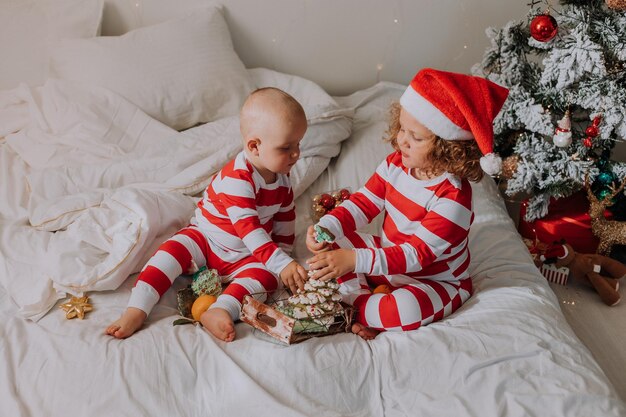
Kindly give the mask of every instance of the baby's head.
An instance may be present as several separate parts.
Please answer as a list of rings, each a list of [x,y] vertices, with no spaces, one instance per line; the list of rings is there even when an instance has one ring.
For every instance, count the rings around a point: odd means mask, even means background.
[[[431,174],[440,174],[446,171],[457,176],[475,181],[482,179],[483,171],[491,175],[497,174],[500,170],[501,161],[493,152],[493,121],[505,102],[508,90],[483,78],[431,69],[425,69],[418,72],[401,98],[400,103],[391,107],[391,120],[387,138],[397,150],[402,152],[403,162],[409,168],[416,168]]]
[[[307,129],[307,121],[303,108],[292,96],[276,88],[268,87],[259,89],[250,94],[243,105],[240,114],[240,126],[244,150],[253,165],[263,173],[274,173],[287,174],[300,156],[299,144]]]

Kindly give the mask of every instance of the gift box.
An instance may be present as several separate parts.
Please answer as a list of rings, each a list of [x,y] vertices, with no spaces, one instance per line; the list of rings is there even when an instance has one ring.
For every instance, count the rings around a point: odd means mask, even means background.
[[[529,222],[524,220],[526,209],[526,202],[522,202],[518,230],[521,235],[526,238],[540,241],[547,244],[563,239],[579,253],[595,253],[598,246],[599,241],[593,234],[591,228],[591,219],[588,213],[589,205],[585,191],[580,191],[568,197],[550,200],[549,211],[544,218]],[[606,211],[605,216],[611,218],[610,212]]]
[[[550,282],[562,285],[566,285],[568,280],[569,274],[569,268],[565,267],[557,267],[553,264],[544,264],[539,267],[540,271],[545,278]]]
[[[524,238],[523,240],[530,253],[535,264],[541,273],[548,281],[562,285],[566,285],[569,277],[569,268],[565,267],[557,267],[553,264],[546,264],[539,260],[543,254],[544,255],[548,245],[540,241]]]
[[[287,345],[301,342],[310,338],[327,336],[344,332],[350,332],[353,319],[354,311],[352,307],[339,302],[334,303],[334,309],[326,310],[310,305],[311,309],[302,309],[303,315],[294,314],[294,306],[288,301],[292,298],[283,290],[276,293],[264,293],[265,303],[256,300],[254,296],[262,293],[247,295],[243,299],[241,320],[250,325],[255,329]]]

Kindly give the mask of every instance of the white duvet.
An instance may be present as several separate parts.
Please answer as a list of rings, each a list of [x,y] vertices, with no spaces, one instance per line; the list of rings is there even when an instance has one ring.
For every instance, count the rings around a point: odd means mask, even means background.
[[[32,89],[24,86],[0,95],[0,134],[6,138],[0,141],[1,180],[0,211],[0,282],[24,317],[37,319],[67,293],[79,295],[86,292],[115,289],[132,273],[138,271],[157,245],[190,220],[194,206],[193,195],[203,191],[212,175],[241,150],[238,116],[226,118],[181,133],[171,129],[148,116],[134,105],[108,90],[49,80],[43,88]],[[277,86],[293,94],[305,108],[310,125],[302,145],[302,157],[292,172],[295,195],[299,195],[320,173],[339,151],[339,145],[350,133],[352,111],[341,108],[315,84],[303,79],[263,69],[251,70],[251,74],[258,86]]]
[[[409,333],[386,332],[367,342],[350,333],[312,339],[290,347],[280,345],[242,323],[236,325],[237,339],[231,343],[218,342],[199,326],[171,326],[177,317],[175,291],[189,284],[189,278],[179,278],[156,306],[143,329],[125,341],[104,335],[102,330],[124,310],[134,279],[129,277],[117,290],[89,293],[95,309],[83,320],[67,320],[57,308],[36,322],[18,317],[6,291],[0,290],[0,416],[54,416],[77,415],[102,416],[371,416],[496,417],[597,416],[614,417],[626,415],[626,409],[589,353],[573,333],[561,313],[554,294],[535,267],[505,211],[494,182],[489,177],[474,187],[475,222],[470,232],[471,268],[476,293],[454,315]],[[404,88],[391,84],[381,84],[339,101],[340,106],[356,110],[352,136],[342,144],[341,154],[296,202],[298,219],[297,256],[305,259],[303,232],[308,222],[309,198],[321,191],[347,186],[357,189],[391,149],[380,141],[385,128],[384,115],[390,100],[397,98]]]

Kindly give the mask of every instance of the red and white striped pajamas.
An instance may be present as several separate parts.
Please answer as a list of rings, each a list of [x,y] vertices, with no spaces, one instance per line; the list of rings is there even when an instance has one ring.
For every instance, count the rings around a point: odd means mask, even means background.
[[[340,206],[319,220],[319,224],[335,235],[337,246],[353,249],[356,253],[355,271],[338,279],[345,301],[358,308],[357,320],[365,326],[380,330],[411,330],[440,319],[455,311],[471,296],[472,286],[468,271],[470,256],[468,248],[468,236],[473,217],[471,197],[472,193],[469,182],[447,173],[429,180],[418,180],[402,165],[400,152],[394,152],[381,163],[374,174],[363,187]],[[353,232],[374,219],[384,208],[385,212],[382,235],[377,237]],[[372,294],[369,287],[385,284],[392,286],[391,294]]]
[[[246,294],[276,290],[281,284],[279,274],[293,259],[286,253],[291,251],[294,239],[295,223],[295,209],[292,191],[288,175],[277,174],[277,180],[268,185],[241,152],[215,176],[205,191],[189,226],[181,230],[162,244],[140,273],[131,294],[129,306],[139,308],[148,314],[177,276],[194,272],[194,268],[205,266],[216,269],[225,280],[230,283],[211,308],[219,307],[229,311],[233,320],[238,320],[243,299]],[[265,296],[258,296],[262,301]]]

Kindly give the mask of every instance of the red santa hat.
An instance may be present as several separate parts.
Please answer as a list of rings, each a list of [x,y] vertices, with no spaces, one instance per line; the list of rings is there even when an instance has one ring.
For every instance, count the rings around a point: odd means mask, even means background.
[[[509,90],[483,78],[461,74],[441,71],[427,68],[422,70],[417,73],[400,99],[400,104],[406,111],[440,138],[447,140],[475,140],[484,156],[480,159],[480,164],[483,170],[490,175],[497,175],[501,169],[501,158],[493,153],[493,121],[502,107],[508,95]]]

